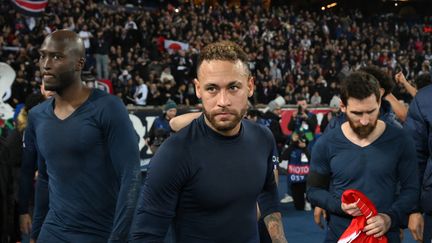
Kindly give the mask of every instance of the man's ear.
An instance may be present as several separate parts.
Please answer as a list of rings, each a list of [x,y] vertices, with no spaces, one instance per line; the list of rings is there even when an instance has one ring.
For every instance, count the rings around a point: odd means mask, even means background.
[[[343,113],[346,113],[346,108],[345,104],[341,101],[339,105],[340,105],[340,108]]]
[[[251,76],[248,80],[248,85],[247,83],[248,89],[248,97],[252,97],[252,96],[254,92],[255,87],[254,82],[255,81],[254,77]]]
[[[77,61],[75,70],[78,71],[80,71],[84,69],[85,63],[85,58],[81,58]]]
[[[201,98],[201,89],[199,80],[195,78],[194,80],[195,90],[196,95],[200,100]]]

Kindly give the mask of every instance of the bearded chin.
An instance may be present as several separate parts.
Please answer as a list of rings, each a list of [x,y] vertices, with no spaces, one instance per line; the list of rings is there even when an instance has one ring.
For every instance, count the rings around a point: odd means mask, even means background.
[[[223,122],[220,122],[216,121],[215,116],[209,112],[204,109],[204,114],[207,120],[209,121],[213,128],[217,130],[218,131],[224,132],[229,131],[233,129],[237,126],[237,124],[241,122],[241,120],[244,116],[246,113],[247,109],[245,108],[240,111],[240,113],[235,113],[234,118],[231,120]]]
[[[372,133],[375,128],[377,124],[377,119],[373,124],[369,124],[365,126],[360,126],[356,127],[351,120],[347,119],[349,120],[349,123],[352,129],[358,136],[358,137],[362,139],[366,138]]]
[[[61,73],[57,76],[57,82],[54,84],[45,84],[45,89],[48,91],[53,91],[60,95],[62,94],[64,90],[65,90],[69,87],[76,81],[75,76],[74,77],[75,71],[73,70],[71,71],[69,71]]]

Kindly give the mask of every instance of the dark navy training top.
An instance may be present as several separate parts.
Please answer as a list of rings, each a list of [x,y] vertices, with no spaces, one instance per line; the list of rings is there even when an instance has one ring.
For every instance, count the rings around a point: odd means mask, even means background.
[[[54,105],[55,99],[48,100],[34,108],[29,112],[28,125],[25,135],[25,150],[37,151],[42,158],[39,164],[39,173],[36,188],[35,208],[32,237],[41,242],[126,242],[138,193],[139,181],[139,162],[138,141],[127,112],[124,106],[118,98],[95,89],[87,100],[68,117],[61,121],[54,113]]]
[[[214,131],[205,124],[203,116],[197,119],[164,142],[150,162],[149,172],[141,192],[132,229],[133,242],[162,242],[172,219],[176,242],[192,243],[197,242],[258,242],[257,219],[256,204],[258,199],[263,217],[278,210],[278,197],[275,179],[273,174],[274,162],[278,161],[274,139],[271,133],[267,128],[243,119],[239,134],[231,137],[222,136]]]
[[[365,194],[375,205],[379,213],[385,213],[389,215],[392,221],[390,230],[387,234],[390,242],[399,242],[399,225],[404,216],[416,207],[419,195],[419,188],[417,174],[417,161],[413,143],[408,133],[401,129],[393,126],[387,125],[382,135],[368,146],[361,147],[348,140],[343,133],[340,126],[332,130],[320,137],[313,148],[311,162],[311,173],[309,180],[313,179],[312,174],[316,173],[329,178],[330,182],[328,189],[315,186],[308,188],[307,193],[311,203],[326,210],[331,214],[326,238],[327,242],[336,242],[349,225],[352,218],[343,212],[341,208],[341,194],[348,189],[356,189]]]

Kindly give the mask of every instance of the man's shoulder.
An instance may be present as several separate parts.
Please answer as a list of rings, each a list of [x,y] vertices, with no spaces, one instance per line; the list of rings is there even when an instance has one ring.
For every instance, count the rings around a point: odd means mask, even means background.
[[[29,112],[29,117],[38,117],[45,113],[46,110],[49,109],[50,105],[52,105],[52,99],[55,99],[53,98],[49,98],[43,102],[33,107]]]
[[[90,97],[89,100],[97,108],[102,108],[115,109],[119,107],[123,108],[125,107],[123,103],[120,99],[119,97],[109,94],[101,90],[97,89],[93,89]]]
[[[412,142],[410,133],[406,129],[390,124],[386,123],[386,126],[385,131],[382,136],[385,136],[386,140],[392,141],[392,145],[393,143],[395,145],[399,143],[406,144],[406,142]]]
[[[266,125],[255,122],[245,119],[244,120],[243,118],[242,123],[246,132],[264,133],[266,133],[271,134],[271,133],[270,129]]]
[[[422,104],[425,103],[429,104],[430,102],[430,98],[432,94],[432,84],[430,84],[425,87],[424,87],[418,91],[414,99],[415,99]]]

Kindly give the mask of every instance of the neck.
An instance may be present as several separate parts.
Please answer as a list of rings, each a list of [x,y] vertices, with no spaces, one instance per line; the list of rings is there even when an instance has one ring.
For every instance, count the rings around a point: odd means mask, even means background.
[[[77,81],[61,92],[60,92],[55,95],[56,106],[69,105],[76,107],[82,104],[88,97],[90,93],[90,89],[89,88],[84,86],[80,78],[79,81]]]
[[[241,122],[238,123],[233,129],[227,130],[222,130],[222,131],[215,128],[207,118],[207,117],[204,116],[205,122],[207,126],[208,126],[214,131],[219,134],[224,136],[229,137],[237,135],[240,131],[241,126]]]
[[[351,127],[348,121],[342,124],[342,132],[344,133],[345,137],[349,139],[353,143],[363,147],[368,145],[375,141],[384,131],[386,126],[384,122],[380,120],[378,120],[376,125],[374,129],[367,137],[363,138],[359,137],[354,131]]]

